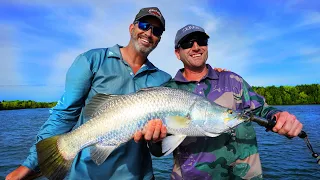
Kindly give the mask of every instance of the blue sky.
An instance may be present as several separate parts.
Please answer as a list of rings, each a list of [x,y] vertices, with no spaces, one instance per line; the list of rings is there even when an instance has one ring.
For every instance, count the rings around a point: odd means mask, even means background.
[[[109,0],[86,1],[82,0],[35,0],[31,1],[21,0],[13,2],[5,0],[0,5],[0,100],[20,100],[55,101],[59,99],[63,92],[66,71],[77,55],[90,49],[102,47],[109,47],[115,44],[127,45],[129,38],[128,27],[141,7],[158,6],[166,20],[166,30],[157,48],[150,54],[149,58],[153,63],[173,76],[183,64],[174,56],[174,38],[177,30],[187,24],[194,24],[204,27],[210,36],[209,45],[209,56],[208,63],[215,67],[226,68],[239,74],[252,86],[289,85],[320,83],[320,1],[314,0],[253,0],[249,1],[221,0],[204,1],[200,0],[165,0],[161,1]]]

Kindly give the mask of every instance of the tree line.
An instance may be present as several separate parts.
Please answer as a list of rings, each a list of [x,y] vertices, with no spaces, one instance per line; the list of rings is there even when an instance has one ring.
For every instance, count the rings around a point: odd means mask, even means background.
[[[273,86],[261,87],[252,87],[254,91],[261,95],[265,97],[267,104],[272,105],[293,105],[314,104],[320,104],[320,84],[310,84],[312,85],[308,85],[286,86],[281,86],[277,87]]]
[[[0,110],[5,110],[22,109],[39,108],[50,108],[56,105],[57,102],[40,102],[30,101],[32,100],[24,101],[16,100],[14,101],[0,101]]]
[[[252,86],[253,90],[259,94],[265,97],[266,101],[269,105],[292,105],[315,104],[320,104],[320,84],[313,84],[309,85],[285,86],[278,86],[280,87],[272,86],[262,87],[256,86],[258,87]],[[56,105],[57,102],[37,102],[29,100],[27,101],[21,101],[17,100],[15,101],[4,101],[0,102],[0,110],[24,109],[33,108],[50,108]]]

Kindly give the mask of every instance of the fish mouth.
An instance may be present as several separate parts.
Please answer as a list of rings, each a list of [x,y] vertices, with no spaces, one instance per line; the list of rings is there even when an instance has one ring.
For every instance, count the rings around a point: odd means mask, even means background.
[[[251,114],[250,112],[252,111],[247,111],[243,110],[241,111],[229,109],[227,109],[226,113],[228,114],[227,119],[226,117],[225,121],[234,120],[232,119],[237,119],[243,121],[250,121],[251,117],[252,112]]]
[[[250,121],[253,117],[254,116],[251,110],[245,110],[238,112],[238,114],[239,118],[244,120],[245,121]]]

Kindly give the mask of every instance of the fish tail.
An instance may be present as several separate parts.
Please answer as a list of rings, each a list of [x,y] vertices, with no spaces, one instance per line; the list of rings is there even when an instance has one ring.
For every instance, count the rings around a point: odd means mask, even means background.
[[[59,136],[54,136],[43,140],[39,142],[36,144],[38,159],[39,166],[41,171],[43,175],[49,179],[64,179],[64,178],[67,174],[72,164],[74,157],[71,159],[66,159],[62,154],[58,147],[58,140],[61,136],[57,135]]]

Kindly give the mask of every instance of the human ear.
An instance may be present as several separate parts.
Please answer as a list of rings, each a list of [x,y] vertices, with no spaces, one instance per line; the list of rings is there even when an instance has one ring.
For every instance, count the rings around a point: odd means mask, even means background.
[[[132,32],[134,28],[134,24],[130,24],[129,29],[130,34],[132,34]]]
[[[175,49],[175,53],[176,57],[180,60],[180,52],[179,54],[180,50],[179,49]]]

